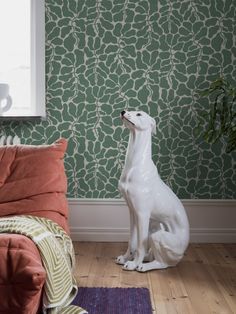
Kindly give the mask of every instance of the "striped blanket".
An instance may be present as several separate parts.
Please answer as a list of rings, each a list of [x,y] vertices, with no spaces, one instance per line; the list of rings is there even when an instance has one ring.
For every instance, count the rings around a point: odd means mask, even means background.
[[[72,270],[75,262],[74,257],[74,251],[72,242],[70,238],[60,226],[48,219],[31,216],[15,216],[11,217],[0,218],[0,233],[15,233],[24,235],[30,238],[36,245],[40,253],[43,265],[46,271],[47,276],[43,292],[43,314],[84,314],[88,313],[80,307],[69,305],[77,294],[77,286],[76,281],[72,274]]]

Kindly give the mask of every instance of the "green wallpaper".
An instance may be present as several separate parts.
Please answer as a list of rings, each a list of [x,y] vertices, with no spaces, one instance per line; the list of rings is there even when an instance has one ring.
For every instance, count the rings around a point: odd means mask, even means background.
[[[68,139],[69,145],[65,161],[68,179],[68,196],[86,198],[120,198],[117,186],[123,165],[128,138],[128,131],[124,129],[118,116],[124,108],[144,110],[157,120],[157,134],[153,139],[153,158],[164,181],[182,198],[236,198],[236,154],[224,154],[224,142],[210,146],[200,138],[196,138],[193,131],[198,121],[198,110],[207,106],[206,100],[199,100],[196,96],[196,89],[207,87],[207,82],[223,74],[232,81],[236,76],[236,0],[230,0],[142,0],[46,0],[46,44],[47,120],[42,122],[3,122],[0,127],[0,135],[16,133],[28,144],[50,143],[62,136]]]

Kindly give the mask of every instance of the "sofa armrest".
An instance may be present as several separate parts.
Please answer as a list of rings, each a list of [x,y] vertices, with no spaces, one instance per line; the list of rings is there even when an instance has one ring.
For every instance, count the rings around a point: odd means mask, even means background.
[[[0,314],[36,314],[40,306],[42,290],[46,277],[46,273],[42,265],[41,258],[37,248],[33,242],[25,236],[16,234],[0,234]]]

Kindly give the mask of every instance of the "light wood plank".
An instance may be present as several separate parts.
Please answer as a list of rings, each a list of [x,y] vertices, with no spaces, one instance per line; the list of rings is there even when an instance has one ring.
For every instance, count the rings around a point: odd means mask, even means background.
[[[224,273],[226,270],[226,265],[220,266],[221,263],[217,257],[215,250],[209,245],[201,245],[193,247],[197,255],[201,259],[203,263],[201,269],[202,273],[204,271],[207,282],[208,289],[207,291],[206,298],[212,313],[233,313],[230,308],[229,304],[226,302],[225,295],[222,284],[218,281],[223,279]]]

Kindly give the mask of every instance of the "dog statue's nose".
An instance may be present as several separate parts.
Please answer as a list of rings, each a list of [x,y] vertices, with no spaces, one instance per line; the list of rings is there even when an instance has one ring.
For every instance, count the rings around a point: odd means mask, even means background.
[[[122,117],[126,112],[127,111],[122,111],[121,114]]]

